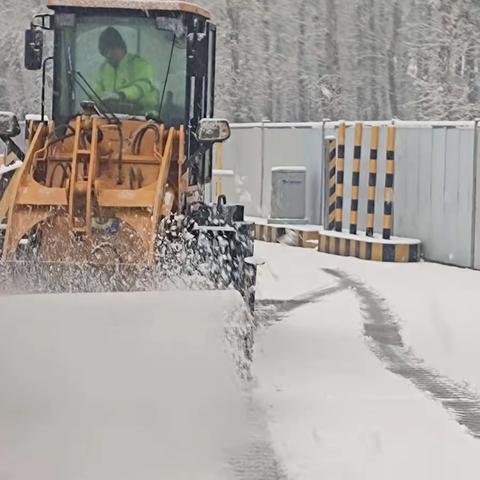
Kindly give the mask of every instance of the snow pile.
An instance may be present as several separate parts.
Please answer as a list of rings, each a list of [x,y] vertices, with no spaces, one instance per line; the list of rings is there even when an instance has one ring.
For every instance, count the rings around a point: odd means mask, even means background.
[[[225,320],[225,334],[227,351],[231,357],[241,380],[251,380],[251,367],[253,358],[254,336],[256,328],[256,322],[254,318],[251,314],[245,302],[243,300],[241,305],[236,304],[224,313],[223,317]]]
[[[241,383],[231,355],[245,370],[249,365],[234,335],[248,333],[248,326],[242,324],[243,301],[237,292],[177,292],[157,293],[74,295],[0,296],[0,474],[0,478],[55,480],[74,478],[93,480],[140,478],[144,480],[163,478],[188,479],[229,479],[232,459],[241,455],[247,440],[246,410]]]

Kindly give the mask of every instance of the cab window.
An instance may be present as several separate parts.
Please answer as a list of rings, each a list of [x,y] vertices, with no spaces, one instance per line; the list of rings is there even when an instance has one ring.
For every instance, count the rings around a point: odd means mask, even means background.
[[[186,65],[186,37],[181,28],[181,19],[162,22],[157,19],[145,17],[94,15],[73,15],[63,14],[56,22],[56,52],[58,69],[55,81],[55,108],[57,116],[66,119],[81,111],[80,103],[84,100],[94,101],[100,108],[107,108],[115,113],[136,116],[154,116],[171,125],[178,125],[184,122],[185,113]]]

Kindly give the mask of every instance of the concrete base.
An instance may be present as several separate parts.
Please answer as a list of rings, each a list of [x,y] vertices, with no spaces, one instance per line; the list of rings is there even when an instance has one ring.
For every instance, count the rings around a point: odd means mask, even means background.
[[[346,232],[326,231],[320,226],[311,225],[277,224],[273,225],[266,223],[264,219],[253,219],[255,223],[255,240],[273,243],[281,243],[304,248],[314,248],[323,253],[355,257],[360,259],[384,262],[409,263],[421,261],[421,240],[393,237],[389,240],[384,240],[378,233],[373,237],[367,237],[364,232],[359,232],[356,236]]]
[[[350,256],[365,260],[370,260],[383,262],[404,263],[409,263],[421,261],[421,241],[416,239],[412,239],[393,237],[389,240],[385,240],[378,235],[371,237],[367,237],[365,233],[361,232],[356,236],[346,232],[340,232],[320,230],[319,235],[318,251],[343,256]]]
[[[306,225],[309,223],[308,219],[304,218],[305,219],[298,219],[276,218],[268,218],[267,223],[271,225]]]
[[[289,225],[284,226],[276,225],[271,225],[256,223],[255,226],[255,239],[261,241],[272,243],[282,243],[297,247],[308,248],[318,248],[318,230],[304,229]]]

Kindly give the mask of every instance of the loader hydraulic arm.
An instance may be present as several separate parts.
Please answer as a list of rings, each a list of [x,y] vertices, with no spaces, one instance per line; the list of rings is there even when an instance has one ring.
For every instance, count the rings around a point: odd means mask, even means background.
[[[10,152],[14,153],[17,158],[21,161],[22,161],[22,163],[25,158],[25,154],[16,143],[15,141],[10,138],[0,137],[1,140],[6,144],[8,152]]]
[[[5,159],[10,152],[14,153],[20,161],[24,160],[25,156],[24,152],[20,148],[13,139],[21,133],[21,129],[19,125],[17,117],[13,113],[9,112],[0,112],[0,139],[6,146],[7,150],[5,155]]]

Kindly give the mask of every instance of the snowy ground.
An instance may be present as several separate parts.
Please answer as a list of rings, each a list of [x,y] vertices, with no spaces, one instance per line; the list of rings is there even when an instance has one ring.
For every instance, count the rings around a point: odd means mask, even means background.
[[[156,479],[203,480],[245,478],[234,474],[242,465],[249,454],[248,405],[232,359],[237,353],[234,343],[225,341],[239,325],[244,325],[243,301],[236,292],[167,292],[162,293],[130,294],[0,296],[0,480],[106,480]],[[227,318],[231,324],[225,331]]]
[[[257,394],[268,410],[269,426],[275,449],[290,480],[339,479],[476,479],[480,470],[480,401],[477,393],[480,389],[479,347],[480,329],[480,302],[475,302],[476,292],[480,291],[480,273],[425,263],[410,265],[391,265],[325,255],[309,250],[258,243],[256,254],[268,261],[259,275],[258,294],[262,305],[276,305],[278,322],[263,330],[258,337],[254,369],[258,383]]]
[[[166,292],[139,294],[0,296],[0,480],[95,480],[114,479],[223,480],[477,479],[480,468],[480,352],[477,347],[480,330],[480,303],[474,301],[480,288],[480,273],[430,264],[396,265],[375,263],[326,255],[310,250],[258,242],[256,255],[267,260],[258,277],[258,317],[263,326],[257,334],[253,382],[241,383],[234,366],[245,361],[236,342],[245,332],[239,331],[245,320],[242,301],[236,292]]]

